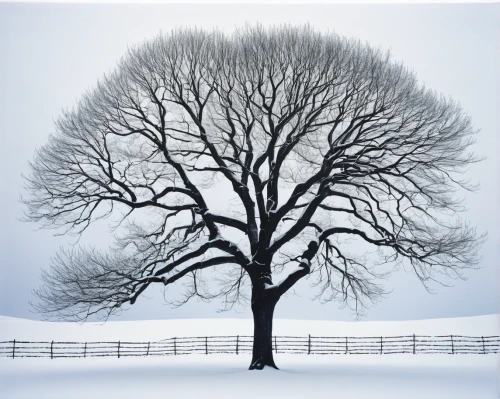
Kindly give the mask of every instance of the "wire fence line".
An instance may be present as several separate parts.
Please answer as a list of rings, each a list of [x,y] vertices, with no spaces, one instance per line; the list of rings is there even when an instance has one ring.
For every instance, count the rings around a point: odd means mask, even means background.
[[[143,342],[117,341],[107,342],[27,341],[0,341],[0,357],[18,358],[23,357],[66,358],[79,357],[111,357],[149,356],[226,353],[236,354],[252,352],[253,336],[237,336],[173,337],[159,341]],[[349,337],[309,336],[272,336],[272,348],[275,353],[316,354],[326,355],[339,354],[485,354],[500,353],[500,336],[468,336],[458,335],[432,336],[420,335],[377,337]]]

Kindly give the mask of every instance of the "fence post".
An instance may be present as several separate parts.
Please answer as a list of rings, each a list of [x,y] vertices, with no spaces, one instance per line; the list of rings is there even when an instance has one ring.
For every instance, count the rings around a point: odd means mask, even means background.
[[[476,339],[474,346],[478,349],[476,353],[480,353],[480,349],[482,345],[482,353],[487,354],[485,337],[481,335],[481,341],[477,341],[479,337],[475,337]],[[454,336],[450,334],[451,346],[451,354],[460,354],[460,345],[457,351],[455,351],[454,342]],[[307,352],[308,355],[312,353],[312,335],[308,333]],[[16,345],[16,339],[7,342],[12,342],[12,358],[15,359]],[[53,359],[55,354],[54,351],[54,339],[50,343],[50,358]],[[416,335],[414,334],[409,338],[413,337],[413,354],[416,355]],[[205,354],[209,355],[208,340],[209,336],[205,336]],[[349,354],[348,341],[349,337],[345,337],[345,354]],[[121,341],[118,341],[117,354],[118,358],[121,358]],[[277,340],[277,336],[274,334],[274,349],[275,353],[278,353]],[[383,343],[384,337],[380,336],[380,354],[383,355]],[[239,355],[239,335],[236,336],[236,354]],[[177,355],[176,337],[173,337],[174,347],[174,355]],[[88,342],[84,342],[84,350],[83,357],[86,357]],[[151,342],[148,342],[146,356],[149,356]],[[481,346],[478,345],[480,342]]]

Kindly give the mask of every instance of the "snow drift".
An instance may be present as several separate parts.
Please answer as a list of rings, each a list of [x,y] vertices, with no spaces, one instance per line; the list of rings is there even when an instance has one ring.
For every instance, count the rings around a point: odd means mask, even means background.
[[[7,398],[135,398],[139,397],[200,398],[328,398],[337,397],[357,399],[493,399],[498,398],[498,357],[494,355],[367,355],[317,356],[277,354],[276,359],[281,370],[247,371],[250,354],[230,355],[201,355],[137,358],[19,359],[0,358],[0,398]],[[157,340],[172,336],[207,335],[250,335],[253,321],[241,319],[205,319],[94,323],[79,324],[42,322],[3,317],[0,320],[0,340],[71,340],[75,341],[108,340]],[[497,315],[464,318],[395,322],[342,322],[299,320],[276,320],[274,332],[278,335],[347,335],[352,336],[413,334],[432,335],[498,335],[500,329]]]

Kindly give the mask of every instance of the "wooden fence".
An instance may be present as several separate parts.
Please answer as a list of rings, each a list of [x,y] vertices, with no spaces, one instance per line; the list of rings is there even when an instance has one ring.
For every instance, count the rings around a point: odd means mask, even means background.
[[[421,335],[378,337],[325,337],[309,335],[305,337],[291,336],[272,336],[273,352],[278,353],[315,354],[329,355],[334,354],[484,354],[500,353],[500,336],[464,336],[458,335],[436,336],[425,336]],[[236,354],[252,352],[253,336],[209,336],[205,337],[175,337],[153,342],[131,342],[127,341],[109,342],[62,342],[58,341],[44,342],[20,341],[0,341],[0,357],[43,357],[58,358],[81,357],[101,357],[114,356],[118,357],[199,354],[230,353]]]

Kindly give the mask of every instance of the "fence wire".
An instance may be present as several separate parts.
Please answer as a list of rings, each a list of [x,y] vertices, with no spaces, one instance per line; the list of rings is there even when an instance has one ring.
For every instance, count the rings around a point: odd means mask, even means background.
[[[19,358],[24,357],[66,358],[105,357],[158,356],[225,353],[236,354],[252,352],[253,336],[238,336],[172,337],[160,341],[142,342],[123,341],[81,342],[59,341],[0,341],[0,357]],[[500,353],[500,336],[468,336],[458,335],[432,336],[420,335],[377,337],[349,337],[309,336],[272,336],[272,348],[275,353],[307,354],[311,355],[360,354],[485,354]]]

